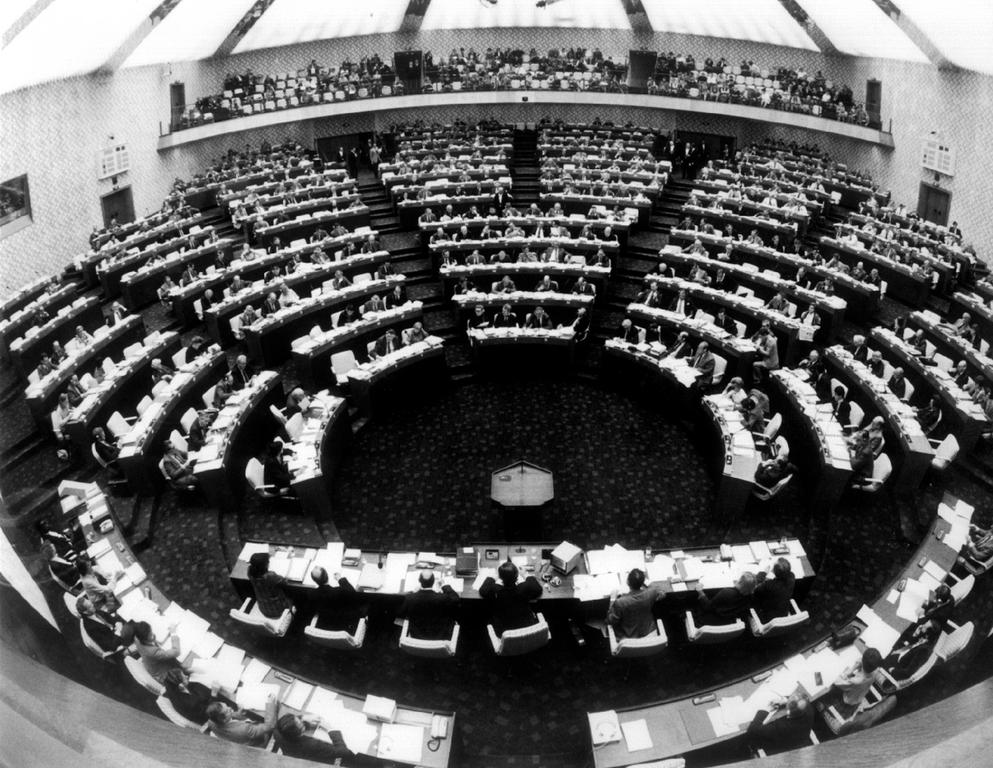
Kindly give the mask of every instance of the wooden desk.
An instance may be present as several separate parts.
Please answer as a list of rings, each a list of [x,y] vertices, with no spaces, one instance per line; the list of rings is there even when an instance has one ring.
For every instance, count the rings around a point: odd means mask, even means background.
[[[40,327],[32,326],[31,329],[38,328],[32,336],[21,336],[10,343],[10,357],[13,366],[22,379],[27,379],[28,374],[37,367],[42,355],[50,352],[53,342],[58,341],[64,346],[75,334],[76,327],[80,325],[91,333],[105,321],[98,297],[93,296],[83,299],[77,298],[75,303],[62,315],[56,315]]]
[[[383,356],[352,369],[347,374],[352,396],[357,406],[366,415],[374,414],[383,401],[389,401],[396,393],[390,394],[383,392],[380,383],[399,382],[398,373],[416,366],[417,376],[405,376],[403,382],[411,391],[421,387],[428,391],[436,389],[437,381],[447,376],[442,338],[429,336],[427,340],[402,347],[389,355]],[[424,369],[430,364],[433,369],[434,376],[425,375]]]
[[[568,369],[572,368],[575,361],[575,334],[570,326],[561,329],[549,330],[537,328],[481,328],[468,330],[468,336],[476,363],[506,371],[509,364],[512,370],[529,369],[533,365],[556,367],[562,358],[555,351],[564,352]]]
[[[506,274],[513,278],[526,277],[529,285],[532,281],[537,285],[544,275],[548,275],[559,284],[560,289],[569,287],[563,284],[566,277],[572,282],[581,275],[595,285],[598,293],[606,291],[611,268],[572,263],[511,262],[500,264],[489,264],[440,266],[439,272],[445,286],[446,295],[455,288],[454,284],[463,277],[469,278],[470,283],[478,282],[477,288],[489,288],[493,282],[497,282]],[[470,244],[467,249],[475,248],[475,244]]]
[[[161,445],[172,429],[179,428],[181,416],[190,408],[198,411],[204,407],[202,396],[210,387],[218,383],[227,370],[227,358],[223,350],[212,354],[208,352],[181,367],[166,389],[153,396],[153,403],[132,426],[130,431],[119,440],[120,451],[117,462],[132,492],[144,495],[155,495],[164,480],[156,464],[162,452]]]
[[[22,287],[7,297],[0,305],[0,319],[5,320],[11,318],[13,314],[19,311],[34,301],[44,293],[53,280],[51,276],[45,275]]]
[[[194,249],[172,253],[163,261],[145,265],[122,276],[120,283],[121,295],[124,303],[130,310],[135,311],[156,301],[158,297],[158,291],[167,274],[177,282],[187,265],[192,265],[196,270],[200,271],[213,264],[218,252],[229,250],[234,244],[234,240],[223,238],[213,243],[206,243]]]
[[[889,389],[886,381],[871,374],[865,365],[855,360],[848,351],[838,345],[824,350],[823,357],[832,376],[839,378],[849,389],[848,396],[862,407],[866,414],[864,428],[875,414],[882,416],[886,424],[884,435],[885,444],[883,450],[891,459],[893,467],[893,477],[889,482],[895,487],[907,490],[916,489],[925,477],[934,457],[934,451],[917,420],[914,409],[901,401]],[[874,329],[872,337],[875,341],[878,329]]]
[[[908,315],[908,327],[915,330],[919,329],[923,331],[925,339],[935,346],[936,350],[956,362],[963,359],[967,362],[971,377],[977,373],[988,382],[993,384],[993,360],[962,337],[950,335],[948,323],[937,323],[922,312],[916,311]]]
[[[9,316],[0,321],[0,359],[9,360],[9,346],[12,341],[25,333],[31,327],[35,324],[35,314],[38,309],[43,309],[50,315],[56,315],[61,308],[70,304],[78,298],[78,287],[73,284],[65,284],[53,292],[40,294],[36,299],[12,312]]]
[[[152,618],[157,639],[166,644],[168,633],[168,617],[186,613],[165,595],[146,575],[124,537],[111,500],[103,496],[97,485],[77,484],[62,494],[67,507],[75,500],[78,505],[69,513],[76,515],[93,552],[104,547],[108,550],[97,558],[97,565],[111,570],[124,569],[133,585],[119,591],[122,606],[118,613],[124,618]],[[395,723],[423,727],[424,742],[417,765],[426,768],[447,768],[450,760],[456,722],[455,713],[398,705]],[[296,681],[332,691],[350,713],[361,712],[365,697],[333,689],[314,680],[298,676],[278,667],[264,664],[261,659],[245,654],[242,663],[242,676],[250,666],[262,663],[266,671],[260,682],[277,686],[281,712],[302,713],[301,709],[290,706],[284,701]],[[214,650],[212,657],[222,653],[226,642],[209,631],[209,623],[202,642],[189,648],[181,644],[181,660],[191,662],[202,657],[193,648],[207,647]],[[430,739],[430,726],[433,715],[441,715],[448,723],[448,737],[435,742]],[[378,756],[381,725],[369,721],[376,735],[362,752],[371,756]],[[109,517],[114,527],[104,535],[95,530],[92,523]],[[177,737],[194,739],[205,738],[191,731],[174,730]],[[336,717],[334,709],[320,713],[333,727]],[[232,700],[236,698],[235,690],[222,686],[220,693]],[[151,608],[153,615],[147,617],[146,606]],[[303,705],[312,699],[311,693]]]
[[[957,320],[964,312],[968,312],[977,328],[977,345],[981,339],[993,345],[993,312],[988,301],[984,300],[982,296],[970,292],[960,291],[953,294],[949,301],[948,317],[953,320]]]
[[[559,203],[564,211],[568,214],[585,214],[592,205],[605,205],[609,207],[619,205],[626,210],[637,210],[637,223],[646,224],[650,218],[652,207],[652,201],[646,198],[641,199],[625,197],[602,196],[583,194],[569,194],[540,192],[539,198],[542,203],[549,204]]]
[[[256,236],[260,242],[271,242],[272,238],[278,236],[285,242],[290,242],[299,238],[309,238],[318,227],[340,223],[346,227],[352,228],[369,225],[369,208],[362,204],[355,207],[337,211],[319,211],[312,215],[262,227],[256,228]]]
[[[864,650],[859,642],[836,653],[828,649],[826,637],[805,649],[799,654],[741,679],[684,697],[616,711],[621,723],[646,719],[653,744],[650,749],[630,753],[623,739],[592,748],[594,768],[621,768],[632,764],[684,755],[714,744],[744,735],[748,720],[724,732],[717,732],[709,711],[720,709],[720,700],[736,697],[755,702],[762,698],[761,688],[774,672],[791,681],[815,700],[830,692],[834,679],[825,678],[822,685],[817,685],[812,674],[792,672],[807,665],[822,666],[816,658],[824,658],[834,669],[858,658]],[[886,599],[902,578],[920,579],[925,572],[921,564],[932,563],[946,573],[954,564],[959,550],[946,545],[943,538],[952,527],[943,517],[937,517],[931,529],[901,572],[894,578],[870,607],[896,632],[901,633],[910,626],[910,622],[896,615],[896,608]],[[848,623],[863,628],[863,623],[854,618]],[[945,504],[955,505],[955,500],[946,494]],[[840,658],[831,661],[832,655]]]

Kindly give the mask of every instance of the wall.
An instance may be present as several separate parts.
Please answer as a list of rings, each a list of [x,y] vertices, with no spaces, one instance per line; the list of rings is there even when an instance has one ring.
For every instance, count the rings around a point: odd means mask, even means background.
[[[39,275],[59,272],[86,248],[87,234],[101,219],[99,196],[112,190],[112,182],[96,180],[97,153],[111,135],[129,145],[132,170],[119,182],[131,185],[138,216],[158,209],[174,178],[189,178],[231,146],[290,137],[310,146],[314,137],[381,128],[406,117],[389,111],[370,117],[288,124],[247,137],[221,138],[161,154],[155,148],[160,122],[168,121],[170,81],[184,81],[188,100],[219,90],[226,71],[282,72],[303,66],[313,58],[328,63],[407,48],[431,50],[439,57],[454,47],[516,47],[546,51],[554,46],[597,45],[606,55],[625,56],[631,47],[692,53],[698,58],[726,56],[731,61],[751,60],[762,66],[784,65],[822,71],[860,93],[868,77],[882,80],[884,125],[891,117],[897,148],[891,151],[821,134],[810,135],[775,126],[644,110],[571,108],[554,115],[578,121],[600,118],[734,135],[741,143],[768,135],[816,143],[854,168],[867,170],[898,199],[914,207],[921,175],[918,154],[923,135],[936,127],[945,128],[959,153],[958,176],[948,185],[953,192],[951,214],[981,249],[993,236],[993,217],[987,216],[985,196],[993,170],[993,155],[978,152],[990,143],[989,115],[993,113],[993,78],[965,73],[942,73],[931,67],[903,63],[824,56],[817,53],[734,40],[663,34],[636,36],[620,30],[519,29],[438,31],[421,35],[392,34],[323,41],[247,53],[219,60],[122,70],[114,74],[75,78],[0,96],[0,179],[29,174],[34,224],[0,241],[0,297]],[[536,120],[546,112],[516,104],[514,109],[459,111],[448,109],[418,110],[418,118],[444,121],[490,117],[513,121]]]

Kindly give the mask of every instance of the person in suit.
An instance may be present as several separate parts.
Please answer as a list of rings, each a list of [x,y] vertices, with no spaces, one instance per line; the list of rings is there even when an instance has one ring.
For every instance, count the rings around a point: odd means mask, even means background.
[[[233,389],[240,390],[250,385],[254,374],[253,370],[249,363],[246,355],[242,354],[236,357],[235,365],[230,372],[232,379]]]
[[[858,335],[853,336],[853,342],[850,351],[856,361],[867,363],[869,359],[870,353],[865,337],[857,334]]]
[[[993,529],[989,530],[985,530],[975,524],[970,524],[969,531],[969,540],[967,541],[963,550],[966,556],[974,560],[983,561],[993,556]]]
[[[761,709],[756,712],[747,730],[747,739],[753,750],[761,749],[770,754],[788,751],[810,745],[809,735],[813,727],[815,711],[807,694],[801,691],[796,691],[783,703],[776,702],[768,709]],[[781,712],[785,708],[785,715]]]
[[[121,471],[118,463],[118,459],[120,450],[116,440],[109,439],[104,429],[98,426],[92,430],[93,446],[97,454],[106,465],[107,469],[116,476],[121,476]]]
[[[492,200],[492,203],[499,216],[503,212],[504,208],[512,202],[513,197],[510,193],[506,191],[502,185],[498,185],[495,190]]]
[[[947,584],[941,584],[933,590],[930,597],[921,607],[918,612],[918,621],[935,621],[942,629],[951,617],[955,604],[950,588]]]
[[[658,283],[655,281],[650,281],[648,287],[638,295],[637,302],[653,308],[660,308],[662,300],[658,289]]]
[[[483,305],[477,304],[474,308],[472,313],[467,320],[466,328],[467,332],[473,329],[481,329],[490,327],[491,324],[485,313],[485,309]]]
[[[121,633],[122,643],[126,646],[133,646],[137,652],[146,671],[159,683],[163,683],[168,673],[173,670],[188,671],[186,667],[179,661],[180,655],[180,644],[179,639],[174,632],[174,627],[170,627],[170,647],[164,647],[158,643],[150,625],[144,621],[126,623]]]
[[[361,319],[361,315],[356,307],[352,304],[348,304],[340,313],[335,324],[335,327],[341,327],[350,323],[355,322]]]
[[[347,746],[340,730],[327,730],[329,741],[315,738],[311,735],[322,722],[320,718],[310,716],[304,717],[291,713],[286,713],[278,718],[275,731],[276,745],[284,755],[320,763],[338,765],[342,759],[348,760],[356,756]]]
[[[386,308],[391,309],[399,307],[407,302],[407,297],[405,289],[403,285],[398,283],[393,286],[392,291],[386,295],[385,300]]]
[[[288,491],[293,479],[283,457],[283,445],[281,441],[275,440],[268,445],[263,461],[263,481],[266,485],[275,486],[277,492],[282,494]]]
[[[779,291],[765,304],[766,308],[779,312],[784,313],[787,311],[787,306],[788,302],[783,292]]]
[[[676,339],[668,350],[664,356],[671,358],[689,358],[693,353],[693,349],[688,332],[683,331],[678,334]]]
[[[738,328],[733,318],[729,317],[724,306],[719,306],[714,322],[717,327],[734,336],[738,336]]]
[[[206,441],[206,436],[211,424],[212,418],[211,413],[205,409],[198,412],[196,420],[191,425],[187,439],[187,443],[190,450],[197,451],[205,445]]]
[[[749,572],[743,572],[733,586],[722,589],[712,597],[707,596],[699,582],[697,588],[699,603],[699,607],[695,614],[697,626],[731,624],[738,620],[746,617],[756,585],[755,576]]]
[[[851,421],[851,404],[847,397],[845,388],[839,385],[834,388],[832,395],[832,407],[834,416],[842,427],[847,427]]]
[[[459,603],[459,596],[451,586],[442,582],[440,592],[434,591],[435,575],[431,570],[422,570],[419,576],[419,590],[405,596],[398,612],[398,618],[409,620],[409,633],[413,638],[427,640],[441,640],[449,638],[453,631],[457,607]]]
[[[388,355],[401,348],[402,342],[398,337],[396,332],[393,328],[389,328],[376,342],[371,353],[372,360]]]
[[[239,744],[256,747],[265,747],[276,726],[278,710],[278,706],[275,696],[270,693],[267,698],[264,719],[261,723],[251,720],[243,713],[235,710],[229,705],[223,702],[213,702],[207,706],[206,713],[210,723],[211,731],[220,738]]]
[[[279,311],[280,305],[277,296],[275,292],[269,292],[264,302],[263,301],[262,312],[263,316],[269,316]]]
[[[887,383],[888,388],[901,400],[906,400],[908,391],[908,382],[906,379],[904,371],[902,367],[895,367]]]
[[[757,585],[753,594],[753,606],[762,622],[767,622],[772,619],[789,615],[795,584],[795,576],[792,572],[790,562],[784,558],[778,558],[772,567],[772,578],[768,578],[765,571],[758,573],[756,577]]]
[[[517,315],[513,312],[510,304],[504,304],[499,313],[495,314],[492,322],[492,326],[497,328],[504,327],[518,327]]]
[[[104,653],[123,654],[126,648],[123,640],[117,631],[115,624],[99,615],[89,597],[85,594],[81,594],[76,601],[76,609],[80,616],[83,628],[89,637]]]
[[[941,625],[935,621],[928,620],[914,627],[909,637],[903,640],[884,660],[882,666],[893,679],[899,682],[910,679],[931,656],[935,645],[941,634]]]
[[[587,281],[584,276],[579,276],[573,286],[572,291],[573,294],[584,295],[595,295],[596,291],[595,286]]]
[[[800,318],[801,324],[814,327],[819,327],[821,324],[821,319],[813,304],[811,305],[801,314]]]
[[[546,330],[552,330],[554,326],[550,317],[542,306],[537,306],[534,311],[526,315],[524,326],[526,328],[538,328]]]
[[[558,292],[559,288],[558,282],[551,279],[549,275],[544,275],[535,287],[535,292]]]
[[[733,293],[737,287],[732,277],[730,277],[724,269],[719,268],[711,282],[710,287],[716,290],[728,293]]]
[[[709,350],[709,344],[705,341],[701,341],[698,345],[691,363],[691,366],[701,373],[696,383],[701,387],[707,387],[713,385],[713,379],[716,363],[716,358]]]
[[[618,638],[641,638],[657,633],[654,611],[656,603],[664,597],[664,591],[659,584],[646,584],[646,575],[643,570],[636,568],[630,571],[627,576],[628,593],[620,595],[616,589],[611,596],[606,619]]]
[[[189,490],[196,488],[198,481],[193,471],[194,460],[190,459],[187,452],[183,451],[173,444],[171,440],[166,439],[163,444],[163,450],[162,467],[170,482],[175,487],[180,487]]]
[[[312,605],[318,618],[316,626],[320,629],[331,631],[343,631],[354,633],[361,618],[367,614],[368,607],[362,603],[360,596],[348,579],[336,572],[333,576],[334,584],[329,583],[329,578],[326,569],[316,565],[311,572],[311,577],[317,586]]]
[[[363,313],[370,312],[379,312],[386,309],[386,305],[384,299],[378,295],[372,295],[363,306]]]
[[[518,583],[518,567],[508,559],[498,567],[499,585],[492,576],[486,578],[479,589],[480,597],[493,603],[493,626],[498,635],[502,636],[503,631],[524,628],[537,623],[537,618],[531,608],[529,603],[542,595],[542,586],[533,575]]]
[[[625,343],[630,344],[639,344],[640,329],[628,318],[626,318],[622,321],[620,330],[616,338]]]
[[[680,289],[676,298],[669,304],[668,310],[687,317],[693,315],[693,308],[689,300],[687,293],[685,289]]]
[[[753,338],[757,346],[756,358],[753,364],[753,374],[755,382],[760,382],[766,373],[779,368],[778,344],[775,336],[772,332],[767,320],[764,320],[762,328]]]
[[[878,681],[880,677],[876,672],[882,665],[882,656],[878,650],[870,647],[863,652],[861,659],[843,671],[833,685],[834,690],[840,694],[842,702],[848,714],[854,711],[862,702],[872,685]]]
[[[576,341],[580,342],[584,341],[588,336],[591,325],[591,319],[585,307],[581,307],[577,309],[577,314],[571,326],[575,335]]]

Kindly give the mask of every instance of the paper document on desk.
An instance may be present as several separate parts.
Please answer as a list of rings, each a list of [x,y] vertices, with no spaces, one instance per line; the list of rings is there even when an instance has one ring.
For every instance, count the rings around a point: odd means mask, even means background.
[[[241,677],[241,681],[248,684],[259,683],[266,677],[271,670],[270,666],[253,657],[244,668]]]
[[[251,683],[247,684],[243,683],[236,691],[236,702],[242,710],[265,711],[269,697],[278,697],[281,688],[276,684]]]
[[[736,733],[741,730],[736,723],[729,723],[725,720],[723,711],[720,705],[707,710],[707,714],[709,718],[716,736],[720,737]]]
[[[328,722],[330,718],[344,706],[337,693],[326,688],[320,687],[315,687],[306,703],[304,711],[308,714],[321,718],[323,722]]]
[[[136,586],[142,583],[146,578],[145,572],[139,562],[134,562],[125,569],[125,575],[131,580],[132,584]]]
[[[900,632],[892,627],[881,618],[874,615],[874,619],[861,634],[859,638],[866,647],[875,648],[884,657],[889,654],[899,638]],[[911,621],[916,620],[916,615]]]
[[[311,559],[304,556],[299,556],[291,558],[286,578],[290,581],[301,582],[307,577],[311,569]]]
[[[496,579],[497,575],[497,570],[493,568],[479,568],[477,575],[472,586],[473,591],[478,591],[487,578],[491,578]]]
[[[244,545],[238,557],[240,561],[248,562],[253,554],[260,553],[269,553],[269,544],[262,542],[249,542]]]
[[[285,690],[282,699],[282,704],[299,711],[304,709],[307,702],[315,689],[315,686],[297,679]]]
[[[192,653],[197,657],[203,659],[207,659],[211,658],[221,649],[224,644],[223,638],[208,630],[192,648]]]
[[[372,743],[379,733],[379,728],[368,721],[362,713],[342,707],[331,713],[328,724],[331,730],[339,730],[348,748],[357,753],[368,753]]]
[[[932,560],[929,559],[923,567],[923,571],[939,581],[943,581],[948,573],[940,566]]]
[[[216,659],[220,663],[242,667],[245,655],[245,651],[230,644],[226,644],[216,653]]]
[[[918,613],[929,597],[929,588],[915,579],[908,578],[904,588],[900,595],[896,615],[908,622],[917,622]]]
[[[613,710],[588,713],[588,717],[592,739],[594,746],[620,741],[621,735],[621,728],[618,717],[617,712]]]
[[[656,582],[667,581],[675,576],[675,561],[667,555],[659,554],[654,557],[652,561],[646,563],[646,572],[649,582]]]
[[[622,723],[621,726],[625,739],[626,744],[629,752],[642,751],[640,750],[651,749],[653,745],[648,728],[647,721],[643,719]]]
[[[389,723],[384,725],[380,728],[379,739],[377,745],[377,754],[379,758],[407,763],[416,764],[420,762],[424,743],[424,730],[423,726],[404,725]]]

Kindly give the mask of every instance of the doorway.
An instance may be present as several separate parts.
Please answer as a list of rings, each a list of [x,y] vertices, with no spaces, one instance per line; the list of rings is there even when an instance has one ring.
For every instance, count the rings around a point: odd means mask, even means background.
[[[101,197],[101,205],[104,227],[111,227],[111,220],[115,218],[118,224],[123,224],[135,220],[132,189],[128,186],[116,190]]]
[[[947,225],[949,216],[951,193],[944,189],[922,182],[920,185],[917,212],[918,216],[939,225]]]

